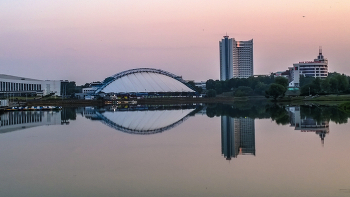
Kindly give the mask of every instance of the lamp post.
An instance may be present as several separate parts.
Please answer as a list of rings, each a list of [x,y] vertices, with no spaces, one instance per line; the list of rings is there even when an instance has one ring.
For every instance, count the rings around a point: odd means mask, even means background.
[[[310,85],[309,88],[309,96],[311,96],[310,91]]]

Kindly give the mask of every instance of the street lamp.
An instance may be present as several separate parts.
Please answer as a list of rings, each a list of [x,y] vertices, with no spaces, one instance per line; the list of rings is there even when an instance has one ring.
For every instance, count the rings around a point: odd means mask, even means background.
[[[310,91],[310,85],[309,88],[309,96],[311,96]]]

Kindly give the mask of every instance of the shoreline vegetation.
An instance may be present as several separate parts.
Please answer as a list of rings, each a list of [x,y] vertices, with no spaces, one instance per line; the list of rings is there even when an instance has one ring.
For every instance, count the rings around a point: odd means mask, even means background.
[[[273,99],[262,96],[253,96],[239,97],[229,96],[222,94],[212,98],[194,98],[186,97],[164,98],[149,98],[137,99],[137,104],[152,104],[156,105],[161,104],[179,104],[202,103],[229,103],[233,104],[237,102],[259,102],[259,101],[275,103],[285,105],[338,105],[346,103],[350,103],[350,94],[342,95],[332,95],[310,96],[303,96],[287,97],[281,98],[275,101]],[[43,100],[35,100],[21,101],[18,103],[29,105],[27,106],[36,105],[49,105],[72,106],[98,106],[105,105],[106,100],[93,100],[61,99],[49,99]]]

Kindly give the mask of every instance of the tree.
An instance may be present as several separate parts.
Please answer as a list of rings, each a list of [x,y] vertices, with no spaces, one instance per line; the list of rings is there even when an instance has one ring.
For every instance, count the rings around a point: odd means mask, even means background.
[[[210,79],[206,81],[206,88],[207,90],[211,89],[215,89],[215,81],[212,79]]]
[[[269,88],[266,92],[266,95],[269,96],[274,97],[272,98],[276,101],[278,97],[283,97],[287,89],[283,86],[279,84],[273,83],[272,83]]]
[[[211,98],[212,97],[216,97],[216,91],[213,89],[209,89],[207,92],[207,97]]]
[[[347,78],[344,74],[340,75],[340,74],[336,76],[338,82],[339,88],[340,91],[343,92],[347,91],[349,87],[349,82]]]
[[[197,92],[200,94],[202,92],[202,88],[195,85],[194,81],[188,81],[187,83],[190,87],[191,88],[192,88]]]
[[[338,79],[337,81],[336,77],[331,77],[329,81],[330,83],[330,87],[332,91],[333,92],[338,93]]]
[[[255,86],[254,91],[255,93],[259,95],[264,95],[265,91],[267,90],[269,86],[261,82],[260,82]]]
[[[320,83],[321,88],[321,92],[324,93],[329,93],[330,91],[330,82],[329,78],[324,78],[326,79],[321,80],[321,85]]]
[[[86,84],[82,85],[82,88],[86,88],[90,87],[90,83],[84,83]]]
[[[108,77],[104,79],[103,83],[105,84],[115,79],[113,78],[115,77]]]
[[[218,80],[215,81],[215,86],[214,91],[215,89],[217,94],[221,94],[223,91],[222,82]]]
[[[309,84],[307,85],[303,85],[305,86],[301,87],[300,92],[301,95],[305,96],[309,95],[313,95],[317,94],[316,89],[313,85],[314,84]]]
[[[289,83],[288,84],[288,79],[284,77],[276,77],[275,79],[275,83],[278,84],[282,85],[283,87],[287,88]]]
[[[254,94],[253,89],[247,86],[241,86],[237,88],[234,94],[234,96],[238,97],[249,96],[253,95]]]
[[[314,77],[306,76],[308,77],[306,77],[302,75],[300,75],[300,87],[310,84],[311,84],[314,79]]]
[[[311,87],[315,93],[315,94],[319,94],[321,91],[321,79],[318,77],[314,79],[311,85]]]

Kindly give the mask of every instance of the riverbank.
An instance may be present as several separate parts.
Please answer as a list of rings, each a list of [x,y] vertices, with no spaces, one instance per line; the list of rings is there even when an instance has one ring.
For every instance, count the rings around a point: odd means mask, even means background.
[[[324,95],[320,96],[305,96],[287,97],[283,98],[277,101],[279,103],[288,103],[294,105],[307,105],[311,104],[328,105],[337,105],[350,101],[350,95]]]
[[[55,100],[33,100],[27,101],[25,105],[28,106],[62,106],[66,107],[73,106],[102,106],[104,105],[104,101],[102,100],[84,100],[70,99],[60,100],[62,99],[59,99]]]
[[[157,105],[162,104],[179,104],[202,103],[221,103],[232,104],[237,102],[242,103],[247,102],[258,103],[275,102],[271,99],[268,99],[263,96],[236,97],[222,95],[218,95],[217,97],[211,98],[192,98],[188,97],[156,98],[151,98],[137,99],[137,104]],[[277,100],[277,103],[285,105],[313,105],[311,104],[320,105],[338,105],[350,101],[350,95],[325,95],[321,96],[306,96],[286,97]],[[102,106],[106,104],[105,100],[87,100],[67,99],[63,100],[59,99],[49,100],[29,100],[25,102],[21,102],[21,106],[68,106]]]

